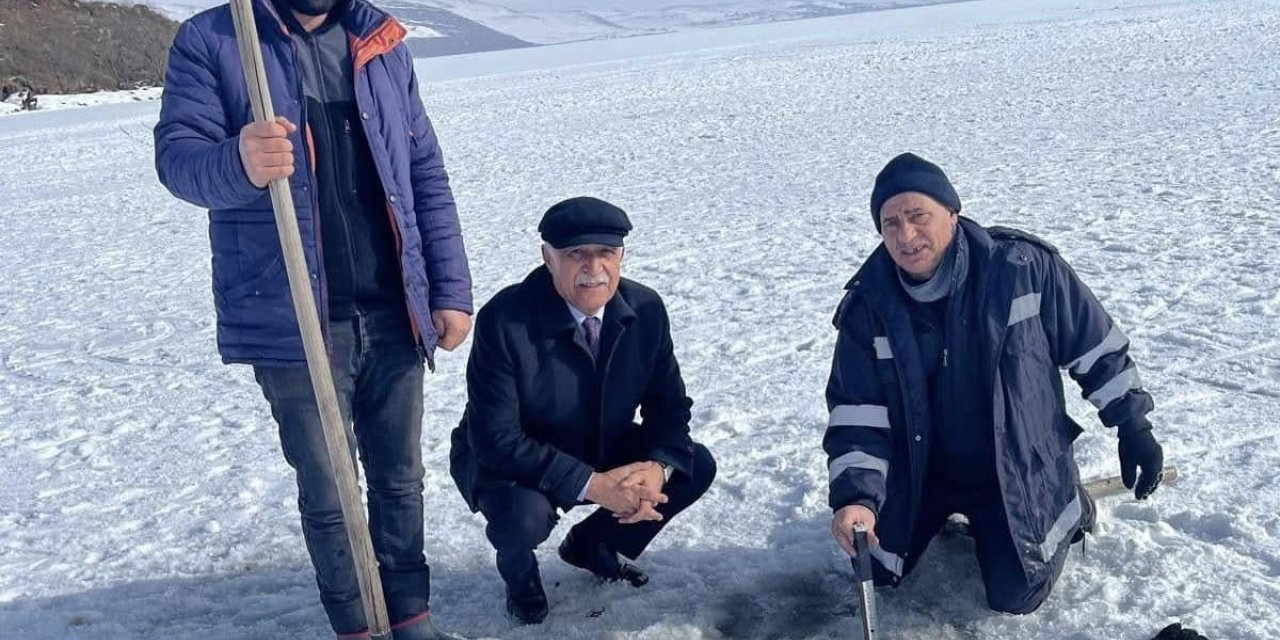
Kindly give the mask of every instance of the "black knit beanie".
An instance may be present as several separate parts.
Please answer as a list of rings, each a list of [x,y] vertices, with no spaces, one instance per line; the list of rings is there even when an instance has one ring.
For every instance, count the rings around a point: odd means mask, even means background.
[[[870,203],[871,212],[877,232],[881,230],[880,211],[885,202],[894,196],[904,192],[917,192],[927,195],[954,212],[959,214],[962,202],[947,177],[940,167],[912,153],[904,153],[892,159],[876,177]]]

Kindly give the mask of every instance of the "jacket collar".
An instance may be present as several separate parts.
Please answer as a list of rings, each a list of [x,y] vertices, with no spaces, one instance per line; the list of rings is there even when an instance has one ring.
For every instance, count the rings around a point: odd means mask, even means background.
[[[299,21],[290,8],[288,0],[268,0],[268,5],[273,15],[288,33],[301,35],[305,33]],[[319,30],[327,29],[343,20],[351,8],[352,0],[338,0],[327,16],[325,21]]]
[[[856,273],[845,285],[846,290],[857,290],[860,295],[866,295],[882,302],[887,295],[896,301],[905,301],[905,294],[900,283],[897,268],[883,242],[876,248]],[[959,216],[957,233],[964,233],[972,268],[974,263],[983,264],[989,259],[995,248],[994,241],[984,228],[976,222],[963,216]],[[985,270],[971,268],[969,276],[973,277],[973,272]]]

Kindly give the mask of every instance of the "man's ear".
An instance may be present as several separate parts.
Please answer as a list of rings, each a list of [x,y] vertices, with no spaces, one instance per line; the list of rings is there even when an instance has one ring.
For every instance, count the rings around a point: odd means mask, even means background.
[[[541,254],[545,265],[549,268],[552,266],[552,259],[550,249],[548,245],[545,243],[541,245]]]

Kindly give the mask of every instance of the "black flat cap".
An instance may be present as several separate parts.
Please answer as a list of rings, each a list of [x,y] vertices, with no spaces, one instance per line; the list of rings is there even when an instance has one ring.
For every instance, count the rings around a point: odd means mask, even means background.
[[[556,249],[591,244],[618,247],[623,246],[623,239],[633,227],[626,214],[622,209],[608,202],[592,197],[575,197],[557,203],[546,211],[538,227],[543,240]]]

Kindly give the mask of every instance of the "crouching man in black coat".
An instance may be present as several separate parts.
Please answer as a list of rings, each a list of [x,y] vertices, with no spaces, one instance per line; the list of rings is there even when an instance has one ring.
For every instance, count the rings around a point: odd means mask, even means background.
[[[690,440],[690,405],[674,354],[669,320],[661,298],[651,289],[620,277],[624,237],[633,226],[620,208],[595,198],[574,198],[548,209],[539,226],[544,263],[522,281],[498,293],[479,311],[467,375],[468,403],[463,419],[452,435],[451,472],[468,505],[487,519],[486,535],[497,551],[497,567],[507,586],[507,610],[519,623],[539,624],[549,612],[534,551],[548,537],[562,510],[593,503],[602,507],[570,530],[559,549],[561,559],[609,581],[624,580],[639,588],[648,576],[618,556],[634,560],[670,519],[702,497],[716,474],[715,462],[707,448]]]

